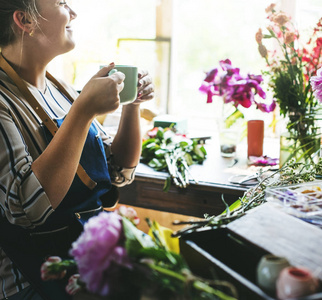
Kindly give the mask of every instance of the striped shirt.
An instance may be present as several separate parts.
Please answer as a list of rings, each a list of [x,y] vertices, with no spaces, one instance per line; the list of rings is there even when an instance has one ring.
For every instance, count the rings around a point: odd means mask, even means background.
[[[45,191],[32,171],[31,166],[32,162],[43,152],[47,145],[44,135],[41,119],[38,117],[17,88],[2,70],[0,70],[0,211],[1,217],[8,219],[10,223],[27,228],[34,228],[44,223],[53,210]],[[60,118],[66,115],[71,106],[70,101],[46,78],[46,89],[43,94],[35,87],[25,82],[31,92],[51,118]],[[16,293],[29,285],[0,247],[0,299],[4,299]],[[119,167],[114,164],[111,149],[112,137],[107,135],[102,127],[96,122],[103,141],[106,146],[106,151],[112,183],[117,186],[121,186],[131,183],[134,179],[135,168],[128,169]],[[71,96],[76,99],[78,94],[73,88],[62,83]]]

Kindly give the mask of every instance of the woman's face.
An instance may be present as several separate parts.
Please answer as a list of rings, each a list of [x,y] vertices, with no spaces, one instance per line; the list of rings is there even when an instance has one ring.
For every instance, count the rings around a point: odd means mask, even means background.
[[[38,25],[35,29],[34,34],[35,37],[38,37],[38,41],[45,46],[48,46],[48,51],[53,51],[56,55],[61,54],[69,51],[73,49],[75,45],[73,38],[73,34],[71,25],[71,21],[76,18],[76,14],[68,5],[66,1],[54,0],[37,0],[37,5],[41,16],[38,19]]]

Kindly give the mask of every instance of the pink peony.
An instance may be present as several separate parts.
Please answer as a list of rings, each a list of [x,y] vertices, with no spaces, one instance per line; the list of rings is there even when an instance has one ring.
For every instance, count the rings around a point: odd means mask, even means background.
[[[97,216],[91,218],[84,226],[84,230],[78,239],[78,240],[73,243],[70,253],[74,258],[78,266],[79,273],[88,290],[91,292],[99,294],[103,296],[110,294],[113,283],[117,278],[117,273],[121,270],[120,265],[127,267],[130,267],[129,259],[125,249],[123,246],[124,240],[122,221],[122,217],[115,213],[102,212]]]

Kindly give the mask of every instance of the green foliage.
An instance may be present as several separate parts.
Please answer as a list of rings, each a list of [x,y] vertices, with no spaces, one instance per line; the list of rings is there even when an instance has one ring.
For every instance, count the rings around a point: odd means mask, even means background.
[[[141,161],[157,171],[164,171],[168,172],[170,176],[165,182],[163,190],[166,192],[170,189],[172,181],[177,186],[184,188],[190,183],[189,178],[194,180],[191,176],[189,166],[196,164],[202,164],[205,159],[206,159],[207,153],[204,147],[195,140],[189,139],[183,135],[177,134],[169,128],[156,128],[151,132],[155,133],[154,137],[148,139],[143,142],[142,147]]]

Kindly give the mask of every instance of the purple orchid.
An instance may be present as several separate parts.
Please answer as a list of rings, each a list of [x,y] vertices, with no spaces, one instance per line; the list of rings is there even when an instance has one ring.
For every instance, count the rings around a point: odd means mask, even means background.
[[[270,112],[274,111],[274,110],[276,107],[276,101],[272,101],[272,103],[268,105],[263,103],[256,103],[258,109],[262,111],[263,112]]]
[[[320,101],[318,102],[322,102],[322,68],[321,68],[317,70],[317,75],[310,78],[310,83],[314,92],[313,93],[315,97]]]
[[[207,103],[212,103],[213,99],[213,96],[222,96],[224,103],[232,103],[236,108],[240,105],[246,108],[250,107],[253,103],[259,109],[264,112],[269,112],[275,109],[276,105],[275,100],[270,105],[259,103],[255,100],[255,95],[258,94],[263,100],[267,97],[260,85],[262,83],[263,79],[261,75],[257,75],[249,74],[246,76],[240,74],[240,69],[232,67],[231,60],[227,59],[219,61],[219,64],[222,70],[221,73],[216,67],[207,73],[205,80],[199,89],[202,92],[207,94]]]
[[[73,243],[70,253],[74,258],[78,266],[79,273],[88,290],[91,292],[97,293],[103,296],[108,295],[112,293],[112,288],[118,286],[117,282],[120,270],[120,266],[131,268],[130,260],[123,245],[124,243],[124,238],[122,222],[122,217],[115,213],[102,212],[97,216],[93,217],[85,224],[83,233],[80,236],[77,241]]]
[[[259,166],[274,166],[278,164],[279,160],[278,158],[271,158],[265,155],[265,156],[258,157],[254,156],[251,156],[247,159],[249,159],[249,163],[250,165]]]

